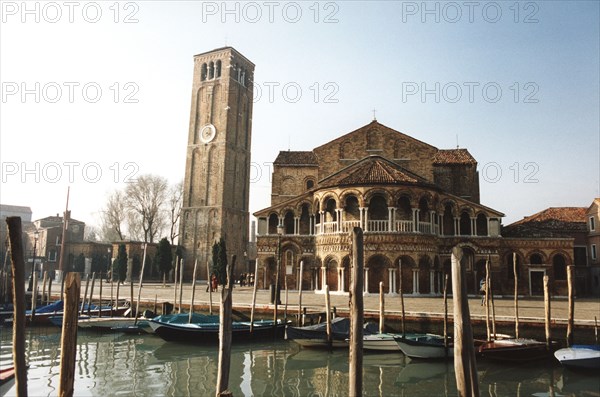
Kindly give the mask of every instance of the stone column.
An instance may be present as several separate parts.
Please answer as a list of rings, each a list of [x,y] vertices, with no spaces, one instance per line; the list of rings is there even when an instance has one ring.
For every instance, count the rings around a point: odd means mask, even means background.
[[[477,234],[476,222],[476,218],[472,217],[471,220],[471,234],[472,236],[476,236]]]
[[[297,235],[299,234],[300,224],[300,217],[295,217],[294,220],[295,220],[294,225],[294,234]]]
[[[325,221],[325,211],[320,211],[320,220],[321,218],[320,227],[320,234],[323,234],[325,229],[324,225]]]
[[[309,218],[309,230],[308,234],[310,235],[314,235],[314,215],[310,215]]]
[[[369,270],[366,266],[364,269],[364,293],[368,293],[368,276],[369,272],[367,271]]]
[[[366,209],[363,207],[359,207],[359,217],[360,227],[364,229],[363,230],[365,229],[364,224],[364,220],[363,211]]]
[[[419,295],[419,269],[412,269],[413,277],[413,294],[418,295]]]
[[[343,267],[338,268],[340,269],[339,274],[340,272],[340,282],[341,280],[339,291],[345,291],[345,268]]]
[[[396,269],[392,268],[388,268],[388,274],[389,284],[388,293],[391,294],[395,294],[396,292],[396,284],[395,275]]]
[[[420,211],[416,208],[412,208],[413,226],[413,232],[417,232],[418,230],[418,211]]]
[[[438,231],[440,236],[442,236],[444,235],[443,228],[443,214],[438,214],[438,223],[439,227]]]
[[[393,210],[395,210],[391,207],[388,207],[388,232],[391,232],[393,229]]]
[[[368,208],[365,208],[364,217],[364,230],[365,232],[369,231],[368,224]]]
[[[436,289],[435,274],[435,270],[430,270],[430,292],[431,294],[435,294],[437,292]]]
[[[327,268],[325,267],[321,267],[321,290],[324,291],[327,284]]]
[[[437,234],[435,230],[435,225],[436,215],[435,211],[431,211],[430,214],[431,232],[431,234]]]
[[[460,225],[460,218],[455,217],[454,220],[454,235],[457,236],[461,234]]]

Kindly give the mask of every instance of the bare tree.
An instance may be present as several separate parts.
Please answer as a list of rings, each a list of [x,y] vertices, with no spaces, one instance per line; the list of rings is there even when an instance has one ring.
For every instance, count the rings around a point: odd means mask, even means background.
[[[165,215],[162,207],[167,199],[168,183],[166,179],[160,176],[147,174],[138,177],[136,181],[127,185],[125,191],[127,207],[131,213],[136,215],[140,218],[144,242],[153,242],[165,226]]]
[[[179,221],[181,213],[182,202],[183,192],[183,182],[181,181],[173,185],[169,190],[169,201],[170,231],[170,241],[173,246],[175,240],[179,235]]]
[[[117,190],[110,194],[105,207],[102,212],[101,227],[102,240],[109,241],[123,240],[124,236],[123,227],[127,217],[127,210],[126,203],[124,199],[124,195],[122,191]]]

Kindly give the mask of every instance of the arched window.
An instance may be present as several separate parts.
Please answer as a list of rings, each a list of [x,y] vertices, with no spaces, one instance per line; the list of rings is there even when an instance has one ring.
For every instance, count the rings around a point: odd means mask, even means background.
[[[360,219],[359,205],[358,200],[355,196],[351,195],[346,198],[345,203],[345,209],[344,207],[346,220],[356,220]]]
[[[201,67],[201,81],[205,81],[207,78],[207,64],[205,63],[203,63]]]
[[[278,214],[271,214],[270,216],[269,214],[268,225],[268,234],[273,235],[277,234],[277,227],[279,223],[279,219],[277,215]]]
[[[314,186],[314,180],[310,179],[306,180],[306,190],[309,190],[313,188]]]
[[[477,235],[480,236],[487,236],[488,234],[488,223],[487,218],[485,214],[480,213],[477,217],[476,219]]]
[[[294,229],[295,229],[294,225],[295,221],[294,214],[292,211],[287,211],[284,217],[284,233],[287,234],[294,234]]]
[[[214,62],[210,62],[208,68],[208,79],[210,80],[214,78]]]
[[[557,280],[566,280],[567,278],[566,263],[564,256],[560,254],[556,254],[553,258],[553,263],[554,279]]]
[[[460,235],[470,235],[472,234],[471,227],[471,221],[470,217],[468,213],[463,211],[461,214],[460,219]]]
[[[530,256],[530,264],[540,265],[543,264],[543,260],[541,255],[536,253],[535,253]]]
[[[222,65],[221,60],[217,60],[216,64],[216,68],[215,72],[216,78],[222,77],[221,76],[221,71]]]

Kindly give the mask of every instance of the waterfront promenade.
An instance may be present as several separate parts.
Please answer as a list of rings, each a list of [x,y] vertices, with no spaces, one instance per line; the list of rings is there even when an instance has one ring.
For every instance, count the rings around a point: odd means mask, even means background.
[[[417,319],[439,320],[443,318],[444,309],[442,296],[420,296],[404,295],[405,314],[407,318]],[[141,292],[141,305],[146,308],[153,307],[156,298],[159,313],[162,302],[174,303],[175,291],[173,283],[168,283],[163,287],[162,283],[144,283]],[[600,320],[600,298],[575,299],[575,326],[593,327],[595,315]],[[544,298],[526,297],[519,297],[519,318],[522,323],[544,323]],[[503,297],[495,297],[495,315],[498,322],[512,322],[514,318],[514,301],[512,295]],[[236,285],[233,292],[233,309],[246,312],[250,310],[253,292],[253,287],[240,287]],[[307,308],[307,312],[323,312],[325,307],[325,294],[311,290],[304,290],[302,296],[302,306]],[[564,297],[552,297],[551,302],[551,319],[556,324],[566,324],[568,316],[568,300]],[[209,296],[205,283],[197,283],[195,291],[194,305],[197,311],[208,308]],[[256,310],[261,313],[272,312],[274,307],[270,302],[270,290],[258,289],[256,299]],[[401,310],[400,295],[385,295],[385,313],[392,318],[400,316]],[[479,296],[472,296],[469,300],[470,312],[473,320],[485,320],[486,311]],[[347,312],[349,305],[349,296],[334,293],[330,293],[331,305],[342,315]],[[376,316],[379,312],[379,294],[369,294],[364,296],[365,315]],[[288,313],[293,314],[297,313],[299,295],[297,290],[288,290]],[[183,283],[182,305],[183,311],[188,311],[191,299],[192,289],[191,283]],[[130,299],[130,284],[121,284],[120,289],[120,300]],[[102,297],[105,302],[110,298],[110,284],[104,283]],[[212,292],[213,309],[217,311],[221,294]],[[285,301],[285,291],[281,290],[280,313],[283,313]],[[99,299],[99,289],[97,281],[94,291],[94,299]],[[449,316],[452,316],[452,300],[449,296],[448,303]],[[134,286],[134,301],[138,297],[138,282]],[[85,289],[85,281],[82,281],[81,294]],[[113,293],[116,293],[116,284],[113,288]],[[179,301],[179,287],[176,294]]]

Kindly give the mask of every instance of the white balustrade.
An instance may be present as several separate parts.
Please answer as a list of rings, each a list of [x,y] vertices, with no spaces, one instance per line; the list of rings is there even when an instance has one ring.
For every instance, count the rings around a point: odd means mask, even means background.
[[[431,223],[427,222],[419,222],[419,232],[426,234],[432,234],[431,231]]]
[[[387,232],[388,230],[388,220],[368,220],[368,231],[371,232]]]
[[[395,226],[394,231],[402,233],[408,233],[412,232],[413,226],[413,221],[411,220],[400,220],[395,222]]]

